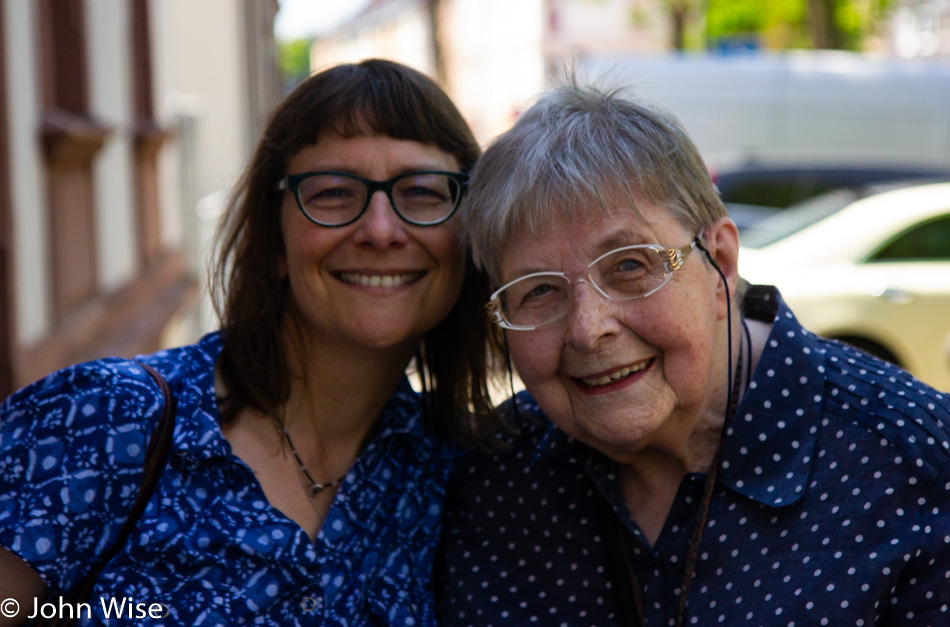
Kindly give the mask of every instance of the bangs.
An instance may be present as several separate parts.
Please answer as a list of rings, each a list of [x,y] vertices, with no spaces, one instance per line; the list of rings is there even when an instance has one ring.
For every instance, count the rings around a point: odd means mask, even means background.
[[[432,121],[419,114],[427,107],[422,98],[414,99],[408,94],[406,98],[395,98],[392,94],[373,85],[364,83],[363,93],[351,92],[345,102],[340,102],[329,119],[324,121],[323,130],[333,132],[343,137],[350,137],[372,135],[381,135],[400,140],[408,140],[434,144],[436,138],[432,129]]]
[[[290,155],[317,142],[328,133],[336,133],[343,137],[378,135],[432,145],[455,157],[464,171],[470,170],[479,154],[479,148],[466,123],[452,102],[436,84],[419,72],[379,60],[370,60],[357,65],[345,65],[332,68],[302,83],[289,99],[273,147],[276,153]]]
[[[630,212],[642,219],[639,207],[643,202],[663,204],[664,200],[653,182],[658,179],[652,171],[644,171],[637,160],[621,154],[616,145],[600,144],[601,150],[591,151],[570,147],[571,142],[556,142],[553,146],[542,143],[523,144],[518,151],[497,160],[483,160],[477,165],[471,192],[473,203],[471,211],[492,215],[490,219],[478,219],[471,215],[471,229],[467,229],[476,263],[486,268],[494,280],[498,278],[496,261],[482,252],[497,251],[491,257],[497,256],[513,238],[525,235],[536,236],[552,225],[615,215],[619,212]]]
[[[615,215],[619,212],[631,211],[640,217],[638,206],[643,196],[642,192],[631,185],[621,183],[628,178],[601,171],[579,178],[574,178],[553,173],[547,173],[538,180],[532,192],[523,194],[521,198],[516,200],[505,217],[496,241],[502,246],[508,242],[502,234],[510,236],[516,229],[536,235],[552,224]],[[594,179],[593,175],[599,175],[599,179]]]

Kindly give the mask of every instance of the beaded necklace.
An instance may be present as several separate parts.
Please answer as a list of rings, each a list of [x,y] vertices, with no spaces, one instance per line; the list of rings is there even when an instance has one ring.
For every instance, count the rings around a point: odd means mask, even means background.
[[[314,498],[324,491],[335,486],[339,485],[346,476],[345,474],[337,479],[326,483],[322,483],[315,481],[303,462],[296,449],[289,433],[286,429],[283,429],[284,437],[290,448],[291,453],[299,470],[309,483],[305,483],[305,489],[309,497]]]

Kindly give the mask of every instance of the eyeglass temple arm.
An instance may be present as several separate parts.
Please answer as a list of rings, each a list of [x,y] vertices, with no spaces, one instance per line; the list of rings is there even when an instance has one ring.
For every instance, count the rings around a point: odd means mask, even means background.
[[[500,305],[497,299],[493,299],[484,305],[486,311],[493,322],[497,324],[503,322],[503,317]]]
[[[670,271],[678,270],[685,262],[692,250],[694,245],[698,241],[698,237],[694,242],[689,245],[682,248],[666,249],[667,256],[667,260]]]

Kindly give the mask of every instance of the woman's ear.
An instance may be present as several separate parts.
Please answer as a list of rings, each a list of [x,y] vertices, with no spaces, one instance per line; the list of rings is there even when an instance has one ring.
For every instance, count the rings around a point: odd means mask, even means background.
[[[733,221],[727,217],[722,217],[706,227],[703,231],[703,243],[707,250],[710,257],[720,269],[728,287],[730,299],[734,300],[735,293],[739,278],[738,267],[739,242],[737,229]],[[719,318],[724,318],[727,312],[725,295],[723,291],[722,283],[720,278],[717,295],[721,295],[719,302]]]

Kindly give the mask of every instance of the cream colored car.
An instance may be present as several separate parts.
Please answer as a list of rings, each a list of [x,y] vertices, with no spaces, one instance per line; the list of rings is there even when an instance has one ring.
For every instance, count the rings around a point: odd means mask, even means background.
[[[950,182],[892,189],[855,200],[852,191],[835,192],[778,214],[741,235],[740,273],[752,283],[775,284],[805,328],[830,338],[842,339],[899,365],[939,390],[950,391]]]

